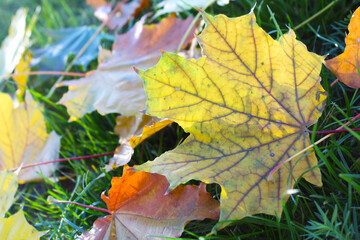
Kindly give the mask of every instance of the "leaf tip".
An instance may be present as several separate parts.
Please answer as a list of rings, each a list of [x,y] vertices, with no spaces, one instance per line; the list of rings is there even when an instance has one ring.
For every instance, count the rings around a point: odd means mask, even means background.
[[[161,48],[160,50],[161,54],[164,54],[165,53]]]
[[[133,65],[133,70],[138,74],[139,73],[139,69],[134,66]]]
[[[257,3],[256,1],[253,7],[252,6],[250,13],[253,13],[255,8],[257,4]]]
[[[271,174],[270,172],[266,179],[268,182],[275,182],[275,180],[273,176],[274,172],[272,170]]]
[[[322,56],[325,60],[330,54],[331,53],[329,53],[326,54]]]

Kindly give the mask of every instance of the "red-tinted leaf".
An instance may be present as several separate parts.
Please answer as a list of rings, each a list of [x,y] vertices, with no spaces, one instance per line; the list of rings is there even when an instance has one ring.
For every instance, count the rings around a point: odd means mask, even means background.
[[[183,231],[184,225],[191,220],[201,220],[205,218],[211,218],[217,220],[219,216],[219,205],[218,201],[212,198],[205,188],[206,184],[201,184],[200,186],[188,185],[184,187],[180,186],[167,194],[169,184],[165,177],[161,175],[144,172],[135,172],[129,169],[125,170],[122,178],[114,177],[112,180],[112,187],[109,191],[109,197],[102,193],[102,198],[106,203],[113,216],[107,216],[96,221],[92,230],[83,233],[80,239],[146,239],[151,236],[179,237]]]

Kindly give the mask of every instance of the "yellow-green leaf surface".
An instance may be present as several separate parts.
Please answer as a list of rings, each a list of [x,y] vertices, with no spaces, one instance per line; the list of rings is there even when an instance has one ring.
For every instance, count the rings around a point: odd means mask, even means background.
[[[40,106],[34,101],[29,93],[26,92],[25,101],[20,103],[11,99],[10,95],[0,92],[0,170],[11,169],[25,165],[40,162],[53,160],[57,158],[60,146],[60,138],[55,132],[47,133],[44,118],[40,110]],[[37,180],[42,178],[35,172],[38,171],[48,177],[52,172],[54,165],[50,164],[39,167],[22,169],[19,174],[18,178],[20,182],[25,181]]]
[[[0,173],[0,218],[4,217],[5,214],[13,203],[15,198],[14,197],[18,187],[18,184],[16,175],[12,172],[7,171],[3,171],[1,172]]]
[[[0,218],[0,233],[1,239],[8,240],[34,240],[38,239],[46,233],[42,232],[38,232],[33,226],[29,225],[29,224],[25,218],[24,213],[21,209],[20,211],[13,215],[7,218]]]
[[[288,188],[292,188],[295,182],[304,172],[317,165],[317,160],[314,153],[309,153],[297,162],[298,158],[286,164],[275,173],[273,181],[267,181],[266,177],[275,166],[311,144],[307,128],[318,120],[325,103],[326,93],[321,86],[319,74],[324,57],[308,52],[305,45],[296,40],[295,34],[291,30],[276,41],[256,24],[255,16],[252,12],[245,16],[230,19],[223,15],[213,17],[207,14],[203,15],[207,25],[198,38],[204,57],[197,60],[184,58],[172,53],[164,53],[160,61],[155,67],[145,71],[139,71],[140,76],[144,79],[147,96],[147,114],[176,121],[191,135],[177,148],[162,155],[153,161],[135,168],[165,175],[168,179],[172,188],[191,179],[201,180],[207,183],[217,183],[222,187],[221,196],[221,220],[239,219],[257,213],[282,214],[281,197]],[[304,174],[304,178],[314,184],[321,186],[321,176],[318,167]]]

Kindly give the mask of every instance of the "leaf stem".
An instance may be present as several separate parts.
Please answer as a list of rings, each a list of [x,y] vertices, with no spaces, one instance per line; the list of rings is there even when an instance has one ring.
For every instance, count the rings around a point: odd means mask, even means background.
[[[319,135],[322,134],[330,134],[344,132],[349,132],[349,130],[347,129],[336,129],[336,130],[320,131],[315,131],[315,134]],[[353,128],[355,129],[350,129],[353,131],[360,131],[360,128]],[[311,134],[314,132],[309,130],[308,132]]]
[[[105,212],[109,214],[113,214],[108,209],[98,208],[93,206],[81,204],[76,202],[68,201],[64,201],[52,200],[51,203],[59,203],[72,204],[80,206],[86,208],[100,211]]]
[[[37,163],[26,165],[21,166],[21,168],[21,169],[33,167],[43,165],[60,162],[70,161],[84,159],[95,158],[105,156],[112,155],[115,153],[114,151],[112,152],[105,153],[93,155],[89,155],[77,157],[65,158],[49,161],[48,161]],[[12,171],[16,171],[19,167],[9,170]]]
[[[70,63],[67,67],[66,66],[65,72],[67,72],[72,68],[75,63],[86,50],[95,39],[96,37],[100,32],[106,25],[110,20],[114,14],[118,11],[121,6],[121,5],[118,4],[112,11],[108,16],[107,20],[103,22],[92,36],[80,50],[73,60]],[[46,97],[47,98],[49,99],[53,94],[58,85],[63,79],[65,77],[61,76],[55,83],[51,88],[48,93]]]
[[[289,158],[285,160],[280,163],[273,169],[271,171],[268,175],[267,178],[268,181],[271,181],[273,178],[274,173],[283,165],[293,159],[299,156],[310,149],[314,147],[313,146],[317,145],[331,136],[336,133],[342,131],[338,131],[338,130],[342,130],[345,127],[343,126],[347,126],[354,121],[359,118],[360,118],[360,114],[357,114],[356,116],[342,126],[341,126],[335,130],[332,130],[337,132],[332,132],[325,136],[309,146],[303,149]],[[346,130],[345,128],[344,130]]]
[[[335,0],[330,3],[324,8],[318,12],[295,27],[294,26],[294,30],[296,30],[302,27],[310,22],[326,11],[335,4],[338,0]]]
[[[332,87],[340,80],[338,79],[334,80],[330,85],[330,87]]]

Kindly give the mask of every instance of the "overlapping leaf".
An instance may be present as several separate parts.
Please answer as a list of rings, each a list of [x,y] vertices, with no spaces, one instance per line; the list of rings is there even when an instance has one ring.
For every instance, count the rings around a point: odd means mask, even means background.
[[[47,133],[44,118],[37,103],[32,98],[30,94],[26,92],[25,101],[20,103],[11,99],[10,95],[0,92],[0,170],[11,169],[24,165],[57,159],[60,146],[60,138],[55,132]],[[44,176],[48,176],[52,173],[54,165],[49,164],[40,167],[23,169],[19,174],[19,181],[28,181],[42,179],[35,171],[41,172]]]
[[[340,81],[353,88],[360,88],[360,78],[359,76],[360,68],[360,9],[359,7],[353,14],[348,27],[349,33],[345,39],[346,45],[344,53],[332,59],[325,61],[325,66],[331,70],[338,78]]]
[[[149,137],[153,135],[167,126],[172,123],[173,123],[173,121],[164,119],[166,120],[153,121],[151,124],[144,126],[141,132],[142,133],[135,133],[130,139],[129,144],[134,148],[140,144],[142,142]]]
[[[2,239],[11,240],[17,240],[21,239],[32,240],[39,240],[41,236],[42,236],[46,233],[37,231],[34,227],[29,224],[26,219],[22,210],[20,210],[15,214],[7,218],[0,218],[0,235]]]
[[[98,69],[88,74],[88,76],[79,80],[66,81],[62,82],[62,86],[69,86],[69,91],[61,98],[60,103],[66,105],[72,121],[80,118],[85,114],[95,110],[103,114],[111,113],[115,112],[127,116],[135,115],[144,108],[145,102],[145,94],[142,81],[133,70],[133,65],[143,68],[147,68],[154,65],[160,57],[160,49],[175,51],[193,19],[192,16],[185,20],[178,19],[173,16],[162,20],[159,24],[145,25],[145,18],[138,22],[128,33],[120,35],[116,37],[115,46],[111,57],[104,59],[99,65]],[[192,30],[187,42],[194,36]],[[172,29],[176,29],[175,33]]]
[[[138,16],[140,12],[144,9],[149,8],[151,0],[134,0],[128,3],[128,0],[123,0],[118,2],[116,6],[117,10],[114,15],[109,18],[110,14],[112,10],[111,8],[113,4],[102,1],[86,1],[96,9],[94,15],[100,20],[104,21],[109,28],[113,30],[118,29],[122,27],[129,22],[131,18]]]
[[[3,218],[5,214],[13,203],[14,201],[14,196],[18,188],[17,179],[16,175],[12,172],[2,171],[0,174],[0,233],[1,239],[12,240],[26,239],[33,240],[38,239],[46,233],[39,232],[26,221],[23,210],[21,210],[15,214],[7,218]]]
[[[122,178],[113,177],[112,182],[112,187],[109,191],[109,197],[102,194],[101,198],[105,201],[109,210],[114,214],[96,220],[92,230],[84,232],[79,239],[130,239],[158,239],[150,236],[175,237],[179,237],[183,231],[184,225],[189,221],[197,219],[211,218],[217,220],[219,215],[219,205],[218,201],[212,198],[210,194],[206,192],[205,184],[201,184],[200,186],[188,185],[184,187],[180,186],[166,195],[169,184],[165,177],[157,174],[153,174],[145,172],[135,172],[125,168]]]
[[[120,146],[116,148],[114,156],[110,159],[109,164],[105,165],[105,170],[108,171],[126,164],[130,161],[132,156],[134,152],[134,148],[139,144],[149,137],[153,135],[173,122],[174,121],[163,119],[159,119],[143,114],[132,116],[118,116],[116,120],[115,132],[120,135],[120,141],[119,139]]]
[[[30,63],[34,66],[39,67],[39,69],[44,70],[63,71],[69,55],[72,54],[76,55],[93,35],[94,35],[97,29],[92,27],[86,26],[80,26],[82,27],[60,29],[58,30],[47,30],[46,32],[48,36],[52,38],[52,43],[42,48],[37,49],[33,49],[34,57]],[[97,57],[99,48],[100,40],[104,38],[113,40],[113,36],[105,33],[99,33],[86,49],[82,55],[75,61],[75,64],[86,66],[93,60]]]
[[[13,203],[15,199],[15,194],[17,190],[18,186],[17,179],[16,175],[12,172],[5,171],[1,171],[0,174],[0,218],[3,218],[10,207]]]
[[[154,18],[155,18],[162,15],[167,13],[180,12],[187,10],[189,10],[192,8],[199,8],[204,9],[215,2],[215,0],[163,0],[165,1],[160,1],[157,5],[157,7],[161,10],[158,10],[154,16]],[[218,0],[216,1],[218,5],[223,6],[227,4],[229,4],[229,0]]]
[[[315,185],[322,185],[320,171],[316,168],[317,160],[313,152],[286,164],[274,175],[274,180],[269,182],[266,179],[271,170],[280,163],[311,144],[307,128],[318,120],[325,103],[326,93],[320,84],[319,74],[324,57],[308,52],[305,45],[295,39],[295,34],[291,30],[276,41],[256,24],[255,16],[252,12],[245,16],[230,19],[223,15],[213,17],[207,14],[203,15],[207,25],[198,38],[205,57],[198,59],[187,59],[171,53],[164,53],[160,61],[155,67],[145,71],[139,71],[139,75],[144,79],[147,98],[146,112],[151,115],[176,121],[191,135],[178,147],[135,169],[166,175],[172,188],[191,179],[201,180],[207,183],[218,183],[221,187],[221,220],[240,219],[248,215],[259,213],[276,214],[280,215],[282,210],[281,197],[288,188],[292,188],[295,182],[304,172],[314,168],[303,177]]]
[[[15,69],[15,73],[21,73],[30,72],[30,66],[31,56],[29,52],[25,54],[24,54],[22,58],[20,60],[18,64]],[[13,80],[19,85],[17,85],[18,89],[16,93],[19,98],[22,98],[24,94],[26,89],[26,85],[28,80],[28,76],[26,75],[16,75],[18,76],[13,76]]]
[[[9,35],[3,40],[0,50],[0,77],[11,73],[14,69],[20,60],[23,53],[30,43],[29,39],[31,31],[26,29],[26,20],[27,10],[22,8],[17,11],[15,16],[13,17],[9,31]],[[2,80],[0,78],[0,83]]]

